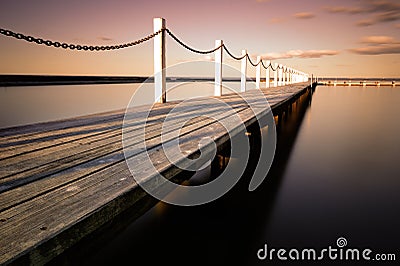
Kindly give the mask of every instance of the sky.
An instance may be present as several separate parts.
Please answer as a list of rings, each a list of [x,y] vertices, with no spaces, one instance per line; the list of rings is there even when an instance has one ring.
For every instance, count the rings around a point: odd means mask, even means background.
[[[213,49],[216,40],[221,38],[233,54],[240,55],[242,49],[247,49],[254,62],[257,55],[261,55],[263,59],[282,64],[321,77],[361,77],[400,78],[400,2],[396,0],[205,0],[198,1],[184,0],[87,0],[71,0],[67,1],[51,0],[0,0],[0,28],[50,40],[76,44],[99,45],[112,45],[134,41],[153,32],[153,18],[162,17],[166,19],[167,27],[185,43],[197,49],[204,50]],[[48,74],[71,75],[120,75],[147,76],[153,74],[153,42],[149,41],[141,45],[117,51],[99,52],[87,52],[58,49],[29,43],[0,35],[0,74]],[[167,36],[167,66],[194,60],[213,60],[212,55],[204,56],[186,50],[172,39]],[[223,62],[240,69],[239,64],[225,55]],[[249,75],[254,75],[254,69],[249,67]]]

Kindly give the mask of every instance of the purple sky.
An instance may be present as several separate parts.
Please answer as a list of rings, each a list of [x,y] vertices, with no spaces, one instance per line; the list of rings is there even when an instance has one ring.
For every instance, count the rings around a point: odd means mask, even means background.
[[[138,39],[152,32],[152,21],[154,17],[164,17],[167,21],[167,27],[186,43],[196,48],[204,50],[214,47],[215,39],[223,39],[225,43],[234,54],[239,55],[242,49],[247,49],[254,59],[258,55],[318,76],[377,77],[400,77],[400,2],[396,0],[312,0],[304,1],[282,0],[207,0],[197,1],[169,0],[156,0],[134,1],[123,0],[107,1],[103,0],[77,1],[39,0],[33,1],[11,0],[1,0],[0,5],[0,27],[23,33],[48,39],[71,43],[103,45],[117,44]],[[70,51],[40,46],[0,36],[0,73],[112,75],[152,75],[152,41],[139,46],[120,51],[97,53]],[[167,66],[186,61],[211,58],[189,52],[174,42],[171,38],[167,38]],[[235,67],[240,65],[226,58],[225,62]],[[248,69],[250,74],[255,70]]]

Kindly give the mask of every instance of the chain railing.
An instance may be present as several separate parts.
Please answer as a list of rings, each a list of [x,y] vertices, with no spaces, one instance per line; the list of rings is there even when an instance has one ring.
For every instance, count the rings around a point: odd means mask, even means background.
[[[188,50],[195,53],[202,54],[209,54],[213,53],[218,50],[222,47],[224,47],[224,45],[223,44],[213,49],[208,50],[204,51],[198,50],[191,47],[187,45],[178,38],[167,28],[166,27],[166,31],[175,41]]]
[[[73,50],[94,51],[105,51],[116,50],[131,47],[145,42],[150,40],[156,36],[161,33],[161,30],[151,34],[145,37],[132,42],[115,45],[98,46],[75,44],[62,43],[58,41],[44,40],[46,39],[38,38],[34,37],[20,33],[16,33],[10,30],[0,28],[0,34],[17,39],[26,41],[31,43],[35,43],[39,45],[45,45],[50,47],[52,46],[56,48],[60,48]]]
[[[225,44],[224,46],[223,44],[223,47],[227,54],[232,58],[236,60],[241,60],[245,58],[246,57],[248,57],[248,53],[245,54],[240,57],[237,57],[232,54],[228,49]]]
[[[215,48],[208,50],[198,50],[188,45],[182,41],[169,29],[165,25],[165,20],[161,18],[154,18],[154,32],[140,39],[127,43],[112,45],[101,46],[97,45],[91,45],[73,44],[62,42],[43,39],[19,33],[6,29],[0,28],[0,34],[9,37],[40,45],[51,47],[81,51],[109,51],[127,48],[141,44],[154,38],[154,60],[156,101],[166,102],[166,87],[165,82],[166,78],[165,63],[165,32],[176,42],[186,49],[194,53],[201,54],[219,53],[215,57],[216,71],[216,75],[215,79],[216,83],[222,83],[222,49],[233,59],[238,61],[242,61],[242,69],[241,84],[241,91],[246,91],[246,84],[247,60],[252,66],[257,67],[257,82],[256,87],[260,88],[260,64],[266,71],[269,76],[269,67],[274,73],[274,86],[296,83],[308,80],[308,75],[300,71],[280,65],[275,64],[275,69],[270,60],[267,67],[261,57],[257,58],[257,63],[252,62],[250,54],[244,49],[241,56],[235,56],[225,45],[222,40],[218,40]],[[266,77],[267,87],[269,87],[270,77]],[[222,95],[222,84],[219,84],[220,91],[218,95]]]

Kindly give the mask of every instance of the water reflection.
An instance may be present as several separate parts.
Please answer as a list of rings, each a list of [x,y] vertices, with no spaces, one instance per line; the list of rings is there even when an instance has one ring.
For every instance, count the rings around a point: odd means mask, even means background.
[[[334,245],[337,237],[345,237],[350,247],[368,247],[377,252],[398,253],[400,231],[398,227],[400,217],[398,213],[400,201],[399,191],[400,183],[398,176],[400,169],[398,161],[400,155],[399,144],[400,125],[397,115],[400,110],[396,103],[400,98],[400,90],[387,87],[350,88],[346,87],[318,87],[313,97],[313,103],[306,115],[306,122],[301,125],[299,135],[284,174],[284,182],[276,198],[269,222],[265,226],[264,241],[273,247],[323,247]],[[339,261],[335,265],[342,265]]]
[[[265,227],[268,223],[270,214],[275,204],[275,198],[279,193],[287,163],[300,126],[310,102],[310,95],[304,95],[288,109],[283,110],[277,117],[277,128],[278,132],[277,149],[272,167],[265,181],[253,192],[248,191],[249,182],[259,157],[260,149],[260,134],[266,134],[267,130],[260,130],[257,124],[248,129],[251,146],[250,160],[243,176],[233,189],[216,201],[204,205],[189,207],[181,207],[158,203],[149,211],[133,222],[128,222],[134,219],[133,214],[137,214],[139,210],[131,210],[110,226],[111,230],[101,235],[101,239],[87,241],[76,248],[56,259],[53,264],[67,263],[74,263],[107,264],[125,261],[145,263],[151,265],[162,263],[174,265],[250,265],[258,262],[254,252],[264,243]],[[229,157],[228,148],[218,154],[217,159],[212,162],[210,166],[197,173],[188,180],[188,184],[207,181],[218,175],[229,160],[236,160]],[[145,204],[153,204],[152,200],[147,200]],[[126,228],[122,229],[117,227],[122,227],[127,224]]]
[[[0,88],[0,128],[50,121],[98,113],[126,108],[132,95],[137,88],[138,84],[115,84],[113,85],[77,85],[41,86]]]
[[[134,93],[141,94],[133,99],[132,106],[137,106],[147,104],[152,104],[154,101],[154,83],[149,81],[145,83],[121,84],[72,85],[42,86],[10,87],[0,87],[0,128],[2,128],[70,118],[109,111],[124,110],[128,105]],[[193,97],[212,96],[214,92],[214,85],[209,82],[172,82],[167,84],[168,95],[167,96],[167,101],[181,100]],[[230,82],[224,82],[223,94],[225,94],[240,90],[240,82]],[[248,86],[250,90],[255,88],[253,83],[249,82]],[[139,85],[142,89],[138,90]]]

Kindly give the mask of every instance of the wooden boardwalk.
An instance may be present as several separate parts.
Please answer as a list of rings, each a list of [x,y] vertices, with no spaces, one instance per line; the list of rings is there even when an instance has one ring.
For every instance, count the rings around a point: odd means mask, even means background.
[[[0,264],[18,262],[42,264],[47,262],[70,247],[75,243],[110,221],[119,214],[139,202],[146,194],[134,181],[126,164],[121,140],[124,110],[107,113],[54,122],[26,126],[0,130]],[[185,135],[180,144],[195,153],[198,148],[198,143],[192,140],[199,136],[211,135],[215,139],[223,140],[228,134],[215,120],[203,118],[193,120],[181,129],[181,134]],[[162,153],[160,132],[163,120],[168,113],[178,102],[169,102],[164,104],[156,104],[152,111],[146,130],[147,151],[138,151],[138,153],[147,152],[151,158],[163,158]],[[309,83],[300,83],[262,90],[266,96],[274,113],[309,89]],[[247,127],[255,121],[254,114],[238,94],[229,94],[219,98],[235,109]],[[157,168],[170,177],[176,176],[177,172],[166,160],[158,159]],[[199,104],[206,108],[209,115],[222,116],[221,111],[205,98],[198,98]],[[135,125],[145,122],[145,117],[139,118],[132,123],[132,131],[136,130]],[[205,109],[194,108],[189,111],[200,116]]]

